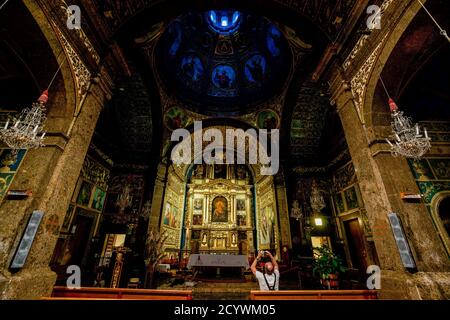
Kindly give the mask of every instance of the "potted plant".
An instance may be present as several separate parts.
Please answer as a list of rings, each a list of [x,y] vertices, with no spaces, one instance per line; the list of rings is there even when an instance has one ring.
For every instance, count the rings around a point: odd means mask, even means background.
[[[331,249],[327,245],[323,245],[320,247],[314,248],[315,254],[315,258],[313,264],[313,274],[320,276],[320,281],[322,286],[330,290],[333,289],[337,289],[339,286],[339,274],[344,272],[347,270],[344,266],[343,261],[340,257],[333,253]]]

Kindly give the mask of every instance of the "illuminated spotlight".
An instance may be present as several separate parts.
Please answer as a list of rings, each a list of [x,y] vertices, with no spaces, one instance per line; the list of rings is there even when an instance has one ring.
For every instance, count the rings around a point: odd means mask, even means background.
[[[314,219],[316,227],[317,226],[323,226],[323,222],[322,218],[318,217],[320,218],[316,218]]]

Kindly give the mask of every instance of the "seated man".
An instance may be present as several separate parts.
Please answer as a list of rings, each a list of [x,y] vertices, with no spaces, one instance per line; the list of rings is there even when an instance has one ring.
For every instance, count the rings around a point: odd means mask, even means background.
[[[279,281],[280,277],[279,268],[275,258],[274,258],[270,252],[266,251],[260,251],[257,257],[251,266],[251,270],[257,279],[259,284],[260,290],[263,291],[279,291]],[[270,257],[271,261],[266,263],[264,267],[264,274],[256,269],[256,265],[263,255],[266,255]]]

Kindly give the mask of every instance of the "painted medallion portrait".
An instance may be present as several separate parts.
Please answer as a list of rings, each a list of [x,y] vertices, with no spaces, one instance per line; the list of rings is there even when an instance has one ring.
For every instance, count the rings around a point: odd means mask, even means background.
[[[173,131],[174,130],[185,127],[188,119],[185,112],[180,108],[175,106],[171,108],[165,113],[164,118],[164,122],[167,128]]]
[[[228,222],[227,201],[224,197],[217,197],[213,200],[212,209],[212,222]]]
[[[278,128],[279,124],[279,117],[274,111],[270,110],[264,110],[260,112],[259,112],[257,116],[257,124],[260,129],[265,129],[269,130]]]

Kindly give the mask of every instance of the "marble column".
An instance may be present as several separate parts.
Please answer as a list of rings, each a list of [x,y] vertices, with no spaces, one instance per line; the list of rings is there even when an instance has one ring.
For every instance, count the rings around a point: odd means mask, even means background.
[[[110,84],[108,76],[105,74],[100,76],[93,82],[80,112],[74,120],[69,137],[62,133],[50,132],[46,141],[47,147],[29,151],[17,175],[12,187],[14,189],[25,189],[33,191],[33,196],[26,200],[18,201],[4,201],[0,208],[0,299],[36,299],[50,295],[56,279],[56,274],[50,270],[49,265],[64,217],[83,164],[96,124],[106,98],[110,98]],[[45,213],[24,266],[21,270],[15,273],[11,273],[8,268],[29,217],[34,210],[40,210]],[[48,126],[53,127],[50,122]]]
[[[355,169],[370,225],[374,233],[374,241],[381,268],[381,298],[395,299],[448,298],[449,290],[444,288],[448,285],[450,278],[448,273],[444,272],[449,270],[449,262],[439,242],[431,221],[424,206],[419,204],[409,204],[400,200],[400,191],[418,192],[412,176],[405,159],[400,158],[396,159],[387,153],[373,150],[381,146],[370,139],[370,132],[361,122],[358,116],[352,95],[344,81],[341,86],[336,92],[334,99],[343,127],[349,149]],[[406,233],[418,266],[418,272],[414,274],[407,272],[402,263],[397,246],[386,215],[391,212],[397,212],[406,226]],[[442,271],[438,274],[428,272]]]

